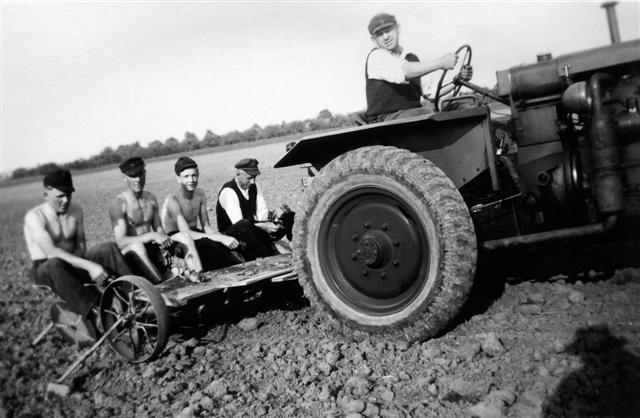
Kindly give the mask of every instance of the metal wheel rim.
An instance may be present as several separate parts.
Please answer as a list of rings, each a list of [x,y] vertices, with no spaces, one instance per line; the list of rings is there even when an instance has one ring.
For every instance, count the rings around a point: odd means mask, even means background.
[[[101,318],[104,328],[107,329],[120,318],[125,319],[107,339],[112,348],[121,355],[132,362],[143,362],[152,358],[163,347],[159,347],[159,323],[155,308],[149,298],[141,288],[130,282],[120,282],[110,285],[104,292],[101,303]]]
[[[341,195],[329,208],[320,225],[318,241],[318,251],[320,266],[328,284],[342,301],[352,308],[370,315],[389,315],[402,310],[412,303],[426,285],[429,276],[430,256],[429,240],[418,212],[392,191],[378,186],[370,185],[350,190]]]

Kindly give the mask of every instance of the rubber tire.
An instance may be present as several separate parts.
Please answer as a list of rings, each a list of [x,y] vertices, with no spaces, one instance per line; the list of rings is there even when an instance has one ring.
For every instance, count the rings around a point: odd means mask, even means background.
[[[127,347],[121,347],[109,338],[107,340],[112,348],[123,357],[133,363],[139,363],[153,360],[163,351],[168,341],[170,329],[170,318],[168,310],[161,293],[153,284],[146,279],[138,276],[123,276],[110,283],[103,293],[100,305],[100,315],[105,331],[115,322],[112,315],[105,312],[110,306],[106,296],[112,287],[117,286],[123,283],[128,283],[142,290],[151,304],[157,323],[157,333],[155,345],[151,353],[143,357],[137,357],[133,354],[133,350]]]
[[[434,336],[445,327],[458,312],[466,300],[473,282],[477,257],[476,238],[469,211],[460,194],[449,178],[431,162],[409,151],[387,146],[371,146],[350,151],[336,158],[323,168],[306,191],[302,204],[301,221],[297,226],[294,241],[294,258],[300,283],[312,306],[319,308],[321,315],[327,313],[336,320],[339,330],[346,335],[353,334],[353,330],[362,330],[374,335],[400,337],[409,342],[423,341]],[[367,185],[382,185],[416,213],[428,239],[429,259],[426,275],[417,279],[423,282],[413,301],[400,311],[385,315],[371,315],[350,305],[331,286],[331,279],[323,272],[319,240],[323,218],[342,195]]]

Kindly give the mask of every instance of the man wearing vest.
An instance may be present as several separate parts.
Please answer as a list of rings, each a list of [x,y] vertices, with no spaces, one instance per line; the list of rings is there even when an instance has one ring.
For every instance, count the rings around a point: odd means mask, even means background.
[[[455,67],[458,57],[454,54],[448,54],[435,60],[420,62],[417,56],[403,50],[399,43],[399,30],[395,17],[385,13],[381,13],[374,16],[368,25],[368,29],[375,47],[368,55],[365,68],[367,108],[365,115],[366,120],[370,123],[432,113],[434,109],[430,103],[423,107],[421,100],[423,96],[420,80],[421,77],[438,70],[449,70]],[[470,81],[472,74],[472,68],[463,70],[462,79]],[[441,95],[445,95],[453,89],[453,84],[443,88]]]
[[[274,223],[261,190],[255,182],[255,178],[260,174],[257,160],[252,158],[245,158],[235,164],[236,172],[235,178],[224,184],[218,195],[218,201],[216,207],[216,214],[218,230],[223,234],[231,236],[245,243],[246,247],[241,251],[247,261],[270,256],[280,253],[272,242],[282,237],[283,225]]]

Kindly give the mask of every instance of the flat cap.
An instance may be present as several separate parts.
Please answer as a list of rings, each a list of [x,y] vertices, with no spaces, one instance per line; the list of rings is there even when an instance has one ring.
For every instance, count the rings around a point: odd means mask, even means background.
[[[235,164],[235,168],[240,169],[244,171],[249,175],[256,176],[260,174],[260,170],[258,168],[258,161],[253,158],[246,158],[239,161]]]
[[[130,177],[140,175],[144,171],[145,165],[144,160],[140,157],[131,157],[126,160],[119,165],[119,167],[122,173]]]
[[[198,168],[197,164],[194,160],[189,157],[184,156],[180,156],[182,157],[179,157],[174,166],[174,170],[177,175],[180,175],[181,172],[187,169],[192,168]]]
[[[394,26],[397,24],[394,16],[384,13],[379,13],[372,18],[368,26],[369,33],[372,35],[378,31],[386,28]]]
[[[71,174],[68,170],[58,168],[48,173],[44,176],[43,183],[44,187],[49,187],[54,188],[66,193],[70,193],[75,191],[73,186]]]

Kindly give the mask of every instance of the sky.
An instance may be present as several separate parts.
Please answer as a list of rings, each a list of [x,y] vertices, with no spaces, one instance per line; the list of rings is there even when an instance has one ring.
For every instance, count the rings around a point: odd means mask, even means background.
[[[106,148],[139,141],[143,146],[154,140],[183,139],[186,131],[202,138],[208,129],[219,134],[277,123],[316,117],[322,109],[344,114],[365,109],[364,61],[372,45],[366,26],[376,12],[394,13],[400,26],[400,44],[424,60],[437,58],[467,43],[473,48],[474,83],[491,88],[495,83],[495,71],[534,61],[539,53],[549,52],[556,56],[610,44],[606,15],[599,2],[542,2],[490,1],[460,2],[162,2],[158,1],[80,2],[1,2],[1,32],[0,173],[49,162],[63,163],[97,154]],[[616,10],[622,41],[640,38],[640,1],[619,2]]]

